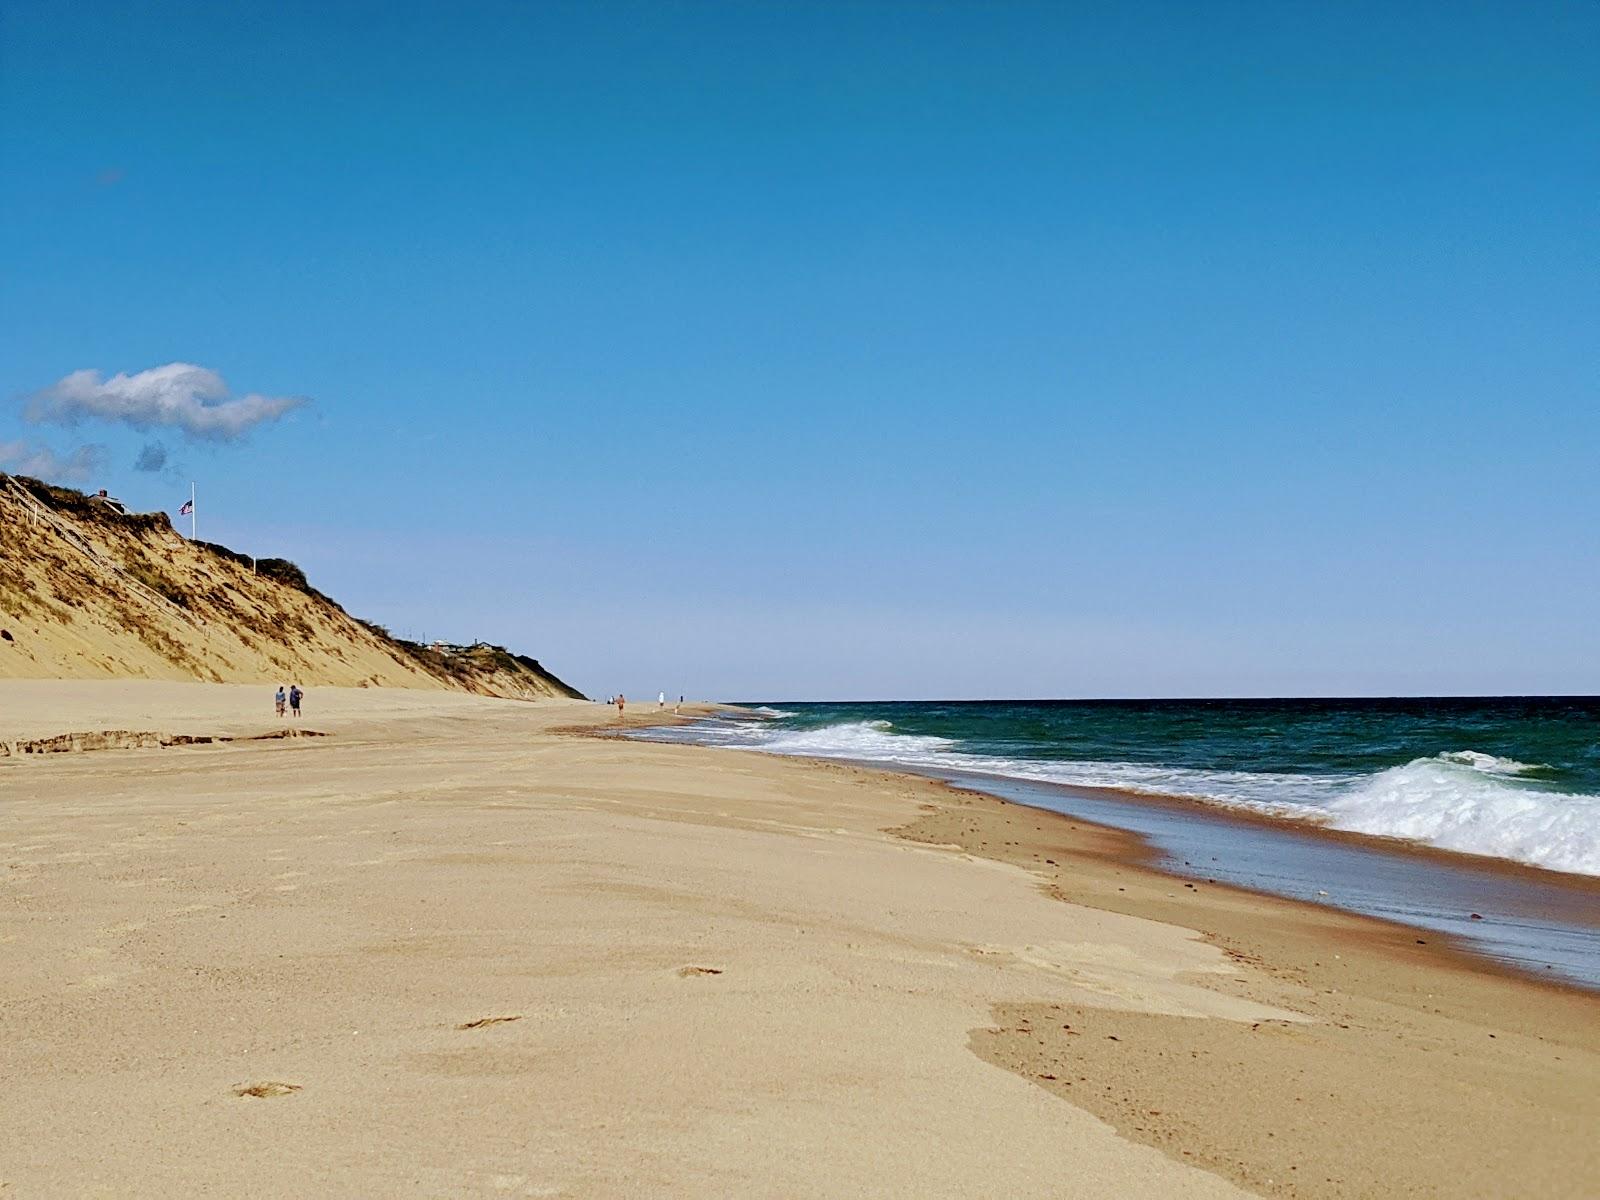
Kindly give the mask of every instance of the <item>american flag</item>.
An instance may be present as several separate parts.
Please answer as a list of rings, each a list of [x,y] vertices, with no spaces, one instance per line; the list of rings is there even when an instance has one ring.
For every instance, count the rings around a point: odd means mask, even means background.
[[[190,515],[194,509],[194,502],[192,500],[184,502],[178,511],[178,515]]]

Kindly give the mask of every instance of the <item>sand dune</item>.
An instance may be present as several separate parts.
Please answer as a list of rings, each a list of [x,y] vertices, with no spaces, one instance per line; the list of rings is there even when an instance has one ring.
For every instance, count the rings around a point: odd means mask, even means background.
[[[531,659],[489,645],[438,650],[401,641],[351,615],[308,584],[298,567],[282,560],[250,558],[204,542],[192,542],[175,532],[164,514],[121,514],[77,492],[0,474],[0,679],[131,678],[464,690],[527,699],[578,694]]]

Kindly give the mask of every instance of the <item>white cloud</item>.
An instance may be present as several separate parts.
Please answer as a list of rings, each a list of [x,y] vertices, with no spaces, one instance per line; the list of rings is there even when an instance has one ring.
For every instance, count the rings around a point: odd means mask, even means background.
[[[47,447],[35,445],[22,441],[0,442],[0,466],[12,473],[60,483],[80,483],[86,481],[103,463],[103,450],[95,445],[81,445],[64,458]]]
[[[172,363],[131,374],[119,373],[105,380],[97,370],[77,370],[32,397],[27,409],[30,420],[74,424],[86,419],[124,424],[140,430],[174,428],[193,438],[224,441],[237,439],[257,425],[276,420],[307,401],[302,397],[273,397],[252,393],[234,397],[219,373],[193,364]]]

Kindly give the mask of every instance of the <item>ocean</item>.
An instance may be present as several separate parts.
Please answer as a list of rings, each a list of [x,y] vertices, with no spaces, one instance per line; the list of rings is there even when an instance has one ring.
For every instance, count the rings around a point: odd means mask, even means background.
[[[750,716],[717,717],[645,734],[654,739],[877,764],[912,771],[1134,831],[1156,845],[1169,868],[1448,932],[1508,962],[1600,986],[1599,892],[1551,877],[1509,878],[1468,857],[1453,861],[1399,854],[1390,838],[1532,866],[1569,876],[1600,877],[1600,697],[1366,699],[752,703]],[[1275,818],[1273,825],[1204,819],[1207,810]],[[1312,825],[1372,837],[1371,843],[1306,835]],[[1152,797],[1193,801],[1195,806],[1154,803]]]

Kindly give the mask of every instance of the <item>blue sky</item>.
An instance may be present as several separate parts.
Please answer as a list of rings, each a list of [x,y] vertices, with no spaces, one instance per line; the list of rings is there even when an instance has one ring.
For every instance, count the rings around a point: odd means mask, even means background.
[[[204,537],[295,561],[353,611],[414,635],[497,640],[534,654],[588,692],[790,698],[1599,691],[1600,330],[1600,11],[1591,4],[1053,4],[93,5],[11,0],[0,22],[0,453],[95,458],[84,479],[144,508],[174,508],[198,480]],[[133,374],[173,362],[207,367],[239,395],[308,399],[232,438],[96,417],[41,421],[39,395],[75,371]],[[161,471],[133,469],[152,442],[168,456]]]

